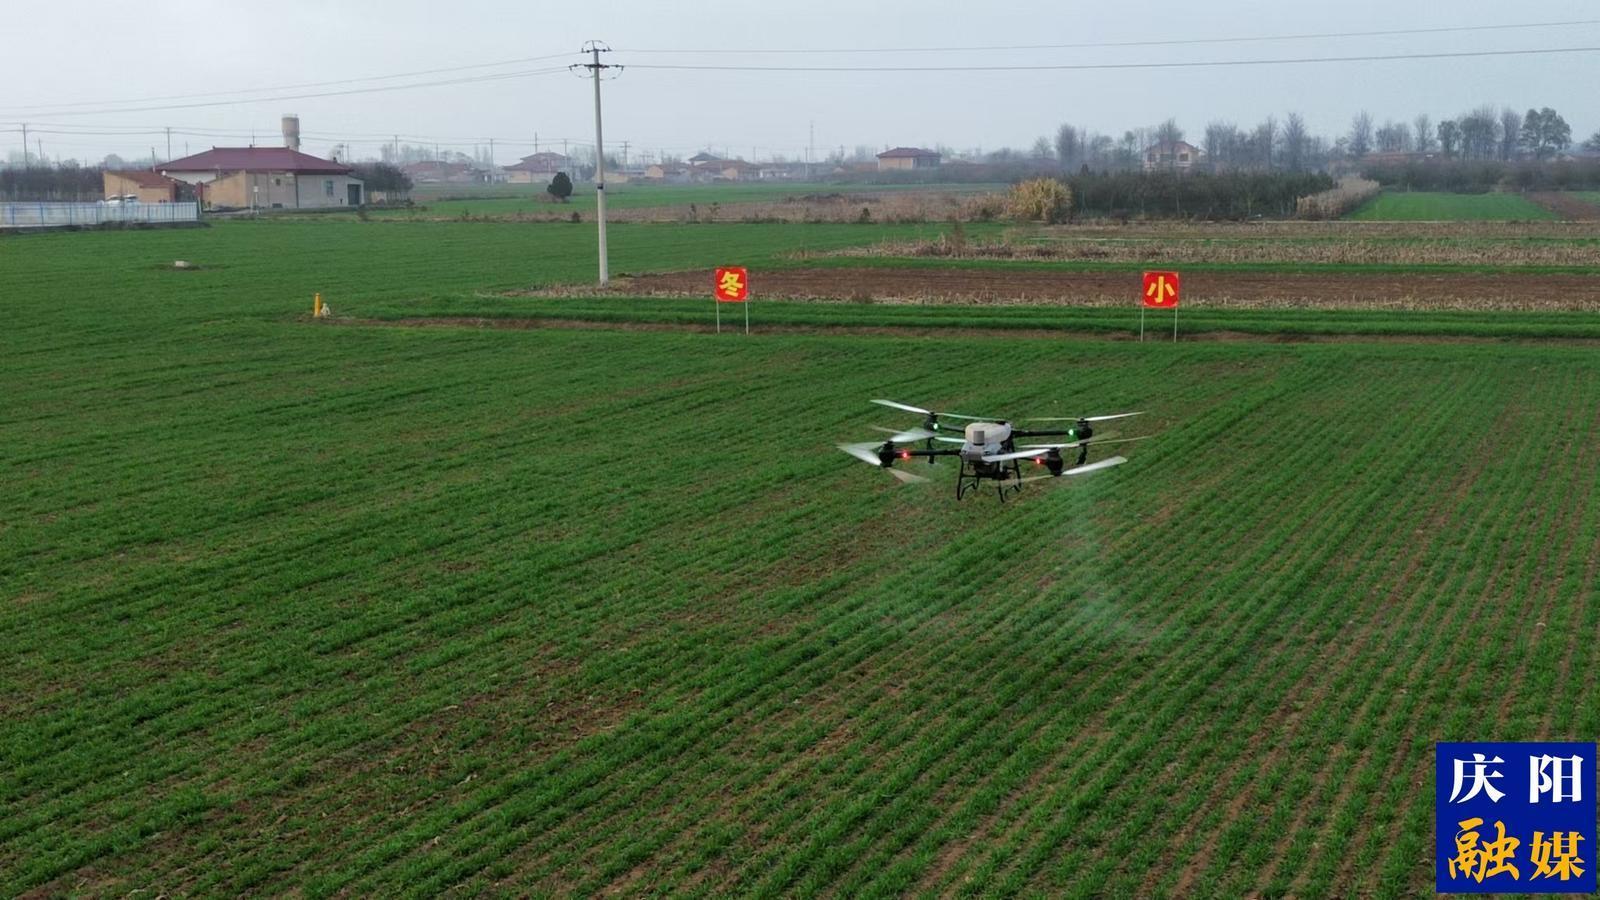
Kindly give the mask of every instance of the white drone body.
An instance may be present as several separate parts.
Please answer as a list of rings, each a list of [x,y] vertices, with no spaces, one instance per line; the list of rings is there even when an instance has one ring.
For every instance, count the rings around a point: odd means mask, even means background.
[[[964,438],[960,452],[961,459],[969,462],[982,461],[986,457],[1001,455],[1007,442],[1011,441],[1012,427],[1007,423],[972,422],[965,427]]]
[[[885,470],[904,483],[926,482],[927,478],[894,468],[896,462],[925,458],[931,465],[941,456],[956,457],[960,463],[956,494],[959,499],[986,480],[996,482],[1002,501],[1008,490],[1019,491],[1024,483],[1053,477],[1082,475],[1106,469],[1128,462],[1120,455],[1090,464],[1087,460],[1091,439],[1096,438],[1094,423],[1140,415],[1132,413],[1090,417],[1013,420],[937,412],[888,400],[873,400],[880,405],[925,416],[922,427],[905,430],[878,428],[891,436],[879,443],[840,444],[839,449],[862,461]],[[961,438],[941,436],[938,421],[939,417],[967,420]],[[1012,422],[1073,422],[1071,427],[1017,428]],[[1026,460],[1044,468],[1048,473],[1024,478],[1021,465]],[[1079,451],[1076,464],[1068,467],[1060,452],[1071,448]],[[1066,438],[1066,443],[1043,443],[1036,438]],[[1121,443],[1108,440],[1110,435],[1099,435],[1096,443]],[[959,445],[959,449],[935,447],[936,443]]]

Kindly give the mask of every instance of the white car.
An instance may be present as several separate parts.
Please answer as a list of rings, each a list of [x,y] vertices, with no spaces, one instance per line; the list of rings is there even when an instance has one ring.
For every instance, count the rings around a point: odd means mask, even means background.
[[[128,194],[107,198],[102,202],[107,205],[113,206],[132,205],[139,203],[137,195]]]

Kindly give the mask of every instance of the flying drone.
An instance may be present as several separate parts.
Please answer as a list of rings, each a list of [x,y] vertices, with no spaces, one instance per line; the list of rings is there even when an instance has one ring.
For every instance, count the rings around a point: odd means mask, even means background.
[[[927,478],[893,467],[896,462],[925,457],[931,466],[940,457],[957,457],[960,465],[955,492],[958,500],[987,481],[995,482],[1002,503],[1008,491],[1019,492],[1024,484],[1048,478],[1085,475],[1127,463],[1126,458],[1115,456],[1092,463],[1087,462],[1092,440],[1096,444],[1127,443],[1145,438],[1110,439],[1115,435],[1095,433],[1096,423],[1138,416],[1140,412],[1085,417],[1008,419],[936,412],[896,401],[877,399],[872,403],[925,417],[921,427],[902,431],[878,427],[890,436],[884,441],[837,445],[839,449],[868,464],[885,470],[904,483],[927,482]],[[961,438],[941,433],[940,418],[966,421]],[[1045,468],[1048,474],[1023,477],[1023,460]],[[1061,451],[1078,450],[1075,464],[1069,468]],[[1044,424],[1045,428],[1022,428],[1013,423]],[[1049,423],[1074,422],[1069,428],[1049,427]],[[1066,442],[1048,443],[1036,439],[1065,438]],[[947,448],[937,447],[939,443],[960,445]]]

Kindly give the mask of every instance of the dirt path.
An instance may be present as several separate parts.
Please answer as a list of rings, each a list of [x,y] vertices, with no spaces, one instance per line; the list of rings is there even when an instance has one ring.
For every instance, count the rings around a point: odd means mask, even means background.
[[[1209,308],[1519,311],[1600,310],[1600,276],[1535,274],[1356,275],[1198,272],[1182,276],[1185,306]],[[1138,277],[1124,272],[1066,272],[1052,271],[855,267],[783,270],[752,273],[752,289],[757,298],[890,303],[956,303],[986,305],[1051,305],[1096,307],[1128,306],[1138,297]],[[611,293],[632,296],[709,296],[712,277],[710,270],[636,276],[613,281]]]
[[[1580,198],[1571,192],[1542,192],[1528,195],[1530,199],[1549,210],[1565,221],[1600,221],[1600,206]]]

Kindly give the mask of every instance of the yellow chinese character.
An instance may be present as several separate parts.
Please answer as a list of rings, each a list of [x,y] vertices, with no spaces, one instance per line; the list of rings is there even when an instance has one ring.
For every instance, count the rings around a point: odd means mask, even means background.
[[[1531,847],[1531,860],[1536,868],[1530,878],[1557,877],[1563,881],[1582,876],[1585,870],[1577,864],[1585,862],[1578,855],[1577,843],[1584,838],[1579,832],[1552,832],[1549,842],[1544,841],[1544,833],[1535,831]]]
[[[1470,877],[1481,883],[1484,879],[1508,872],[1514,880],[1520,880],[1520,872],[1513,863],[1515,851],[1520,844],[1520,840],[1506,836],[1503,822],[1495,821],[1496,837],[1495,841],[1482,841],[1480,846],[1480,836],[1476,829],[1485,823],[1479,818],[1472,818],[1458,822],[1461,831],[1456,834],[1455,844],[1457,851],[1456,857],[1449,862],[1451,877]]]
[[[725,295],[731,296],[735,296],[741,291],[741,280],[738,273],[732,271],[723,273],[721,281],[721,289]]]
[[[1175,293],[1175,289],[1166,279],[1164,275],[1158,277],[1150,286],[1146,294],[1158,304],[1164,304]]]

